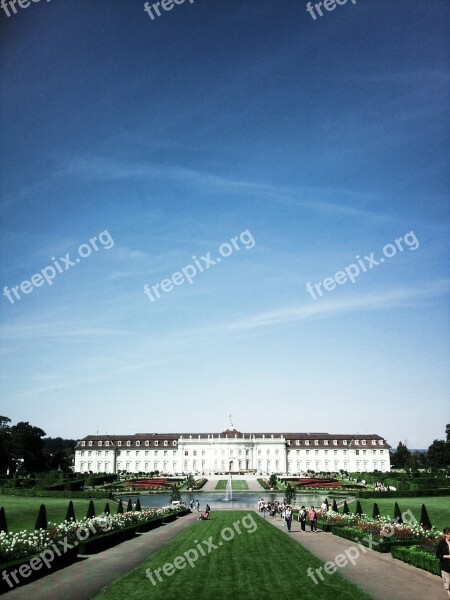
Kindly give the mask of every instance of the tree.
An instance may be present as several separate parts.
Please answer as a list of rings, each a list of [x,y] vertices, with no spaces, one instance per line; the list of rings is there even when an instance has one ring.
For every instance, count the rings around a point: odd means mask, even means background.
[[[337,513],[339,512],[338,509],[337,503],[335,498],[333,498],[332,509],[333,511]]]
[[[0,532],[4,531],[7,535],[8,532],[8,529],[7,524],[5,511],[4,507],[1,507],[0,510]]]
[[[119,501],[117,510],[117,514],[122,514],[124,513],[122,501],[120,499]]]
[[[398,468],[405,468],[410,460],[411,454],[406,445],[399,441],[396,451],[392,453],[391,460],[392,466]]]
[[[328,513],[329,506],[329,502],[327,497],[324,502],[326,505],[326,509]]]
[[[65,520],[68,521],[72,521],[70,520],[76,521],[76,518],[74,510],[73,501],[70,501],[67,510]]]
[[[35,530],[37,530],[41,529],[46,530],[48,526],[48,524],[45,505],[41,504],[40,506],[38,515],[35,526]]]
[[[55,438],[46,438],[43,440],[44,444],[43,451],[46,463],[46,469],[50,470],[54,469],[66,473],[70,472],[73,461],[74,453],[74,449],[76,445],[76,440],[66,439],[59,437]]]
[[[288,483],[285,489],[285,495],[284,502],[286,505],[290,505],[294,503],[295,501],[296,496],[296,492],[295,488],[290,485],[290,483]]]
[[[93,500],[91,499],[89,502],[86,518],[94,518],[95,516],[95,509]]]
[[[349,508],[346,499],[344,502],[343,510],[343,514],[348,515],[350,511],[349,512]]]
[[[138,496],[136,503],[135,510],[138,511],[142,511],[140,500],[140,499]]]
[[[399,524],[402,524],[403,522],[402,515],[401,511],[397,502],[395,502],[394,511],[394,521]]]
[[[131,498],[128,499],[127,508],[127,512],[131,512],[133,509],[132,505]]]
[[[171,495],[170,499],[171,503],[176,501],[181,502],[181,495],[179,490],[177,486],[175,485],[173,485],[171,491]]]
[[[435,468],[448,468],[450,465],[450,424],[446,424],[446,440],[434,440],[432,444],[429,446],[427,454],[428,466]]]
[[[11,447],[10,443],[11,429],[9,425],[11,421],[8,417],[0,416],[0,473],[4,473],[12,466],[12,460]]]
[[[274,473],[270,475],[269,480],[269,486],[272,488],[277,488],[277,483],[278,479],[276,473],[275,475]]]
[[[107,515],[111,513],[110,508],[110,506],[108,502],[105,505],[104,511],[105,515]]]
[[[372,517],[374,519],[379,519],[381,515],[380,514],[379,507],[378,509],[378,504],[375,502],[373,506]]]
[[[22,469],[29,472],[41,471],[45,469],[45,458],[43,452],[44,443],[42,439],[46,434],[41,428],[30,425],[28,422],[20,422],[11,427],[10,445],[12,455],[16,463],[23,460]]]
[[[361,516],[363,513],[360,501],[358,499],[356,506],[356,515]]]
[[[422,504],[421,510],[420,521],[420,525],[424,528],[422,529],[430,530],[432,529],[432,525],[428,515],[427,510],[424,504]]]

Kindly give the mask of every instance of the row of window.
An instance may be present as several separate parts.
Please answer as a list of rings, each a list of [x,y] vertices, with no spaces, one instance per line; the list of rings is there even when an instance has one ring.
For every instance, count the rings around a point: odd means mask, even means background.
[[[86,445],[90,446],[94,445],[92,440],[87,441],[87,445],[85,440],[81,441],[81,446],[86,446]],[[145,447],[150,445],[150,440],[145,440],[144,443]],[[163,446],[169,446],[169,441],[164,439]],[[159,446],[159,442],[160,441],[156,440],[153,442],[154,446]],[[98,441],[97,444],[100,448],[103,444],[103,441]],[[131,446],[132,442],[128,440],[125,444],[127,446]],[[136,446],[140,446],[142,442],[138,440],[135,443]],[[105,447],[110,445],[110,441],[105,441],[104,443]],[[173,439],[172,445],[175,446],[177,445],[177,441]],[[118,441],[116,446],[122,446],[122,441]]]
[[[361,441],[361,445],[367,445],[367,441],[364,439],[362,440],[351,440],[349,443],[348,440],[342,440],[342,444],[345,446],[349,445],[352,443],[355,445],[359,445]],[[329,445],[329,440],[322,440],[323,445]],[[307,446],[310,445],[310,440],[304,440],[304,444]],[[295,445],[301,445],[301,440],[295,440]],[[333,440],[331,445],[338,445],[338,440]],[[371,445],[377,445],[377,440],[371,440]],[[314,445],[319,445],[319,440],[314,440]],[[378,440],[378,445],[383,445],[383,440]],[[292,441],[287,440],[288,445],[290,445]]]

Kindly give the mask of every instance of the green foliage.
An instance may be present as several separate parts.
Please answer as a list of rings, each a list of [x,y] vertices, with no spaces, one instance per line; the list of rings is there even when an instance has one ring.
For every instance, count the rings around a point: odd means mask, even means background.
[[[337,499],[333,498],[332,509],[333,511],[337,513],[339,512],[336,500]]]
[[[346,501],[344,501],[343,512],[343,514],[348,514],[350,513],[348,505]]]
[[[178,487],[174,486],[173,485],[171,492],[170,502],[181,501],[182,498],[179,490]]]
[[[0,510],[0,532],[4,531],[2,532],[8,533],[8,529],[7,524],[5,511],[4,507],[1,507]]]
[[[285,504],[290,505],[294,504],[295,503],[296,495],[296,489],[291,486],[289,482],[286,486],[285,491],[285,495],[284,500]]]
[[[120,499],[119,501],[117,510],[117,514],[122,514],[124,513],[122,501]]]
[[[108,502],[105,504],[104,513],[107,514],[111,514],[110,506]]]
[[[356,506],[356,512],[355,510],[356,515],[362,515],[363,513],[360,501],[358,499]]]
[[[270,475],[269,480],[269,484],[271,488],[277,488],[277,484],[278,480],[277,475],[274,473]]]
[[[133,510],[131,498],[128,499],[127,508],[127,512],[131,512]]]
[[[95,516],[95,509],[93,500],[90,500],[87,511],[86,517],[89,518],[94,518]]]
[[[410,547],[400,546],[392,546],[391,551],[392,557],[416,567],[427,571],[436,575],[441,575],[439,560],[430,553],[418,550],[415,546]]]
[[[140,499],[138,496],[136,503],[135,510],[138,511],[142,511],[140,500]]]
[[[41,529],[46,530],[48,526],[48,524],[45,505],[41,503],[39,510],[38,516],[36,521],[35,528],[37,530]]]
[[[421,526],[425,529],[429,530],[433,527],[432,526],[425,504],[422,504],[421,510],[420,521]]]
[[[399,506],[397,502],[395,502],[394,511],[394,521],[399,524],[402,524],[403,522],[402,518],[402,514]]]
[[[406,445],[401,442],[400,441],[395,452],[392,452],[391,461],[392,466],[398,468],[405,468],[408,462],[411,458],[411,453],[406,446]]]
[[[375,502],[373,506],[372,517],[373,519],[377,519],[381,516],[380,513],[378,506],[379,505]]]
[[[68,506],[65,518],[66,521],[72,521],[70,520],[76,521],[75,511],[74,510],[73,501],[70,501],[68,505]]]

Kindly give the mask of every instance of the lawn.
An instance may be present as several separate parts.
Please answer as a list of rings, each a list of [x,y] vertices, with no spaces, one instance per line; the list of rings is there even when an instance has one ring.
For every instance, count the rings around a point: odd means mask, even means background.
[[[232,490],[235,491],[247,491],[249,488],[247,482],[244,480],[232,480]],[[215,490],[223,491],[226,490],[227,484],[228,484],[228,480],[219,480],[216,485]]]
[[[332,600],[348,598],[354,600],[371,600],[369,596],[344,579],[337,573],[327,577],[317,586],[307,575],[307,567],[318,568],[324,564],[286,534],[263,520],[256,513],[243,511],[214,511],[211,521],[199,521],[190,526],[146,561],[107,587],[97,596],[95,600],[137,600],[155,597],[171,599],[196,600],[209,600],[216,598],[223,600],[272,600],[279,597],[285,600]],[[191,554],[193,567],[180,559],[189,550]],[[162,582],[158,580],[155,569],[161,569],[165,565],[170,577],[160,571]],[[194,562],[194,551],[200,544],[206,556],[197,551],[198,560]],[[178,570],[172,565],[173,573],[166,563],[172,563],[177,558]],[[156,585],[146,576],[146,569],[150,570]],[[240,533],[234,528],[237,523]],[[212,548],[211,543],[218,547]]]
[[[60,523],[64,521],[68,505],[70,499],[50,498],[42,498],[0,495],[0,507],[4,507],[9,531],[34,530],[36,520],[40,505],[45,504],[47,512],[47,517],[48,521]],[[73,499],[76,518],[81,518],[86,516],[89,500],[87,499]],[[96,514],[102,513],[107,500],[94,500]],[[117,509],[117,504],[108,500],[112,513],[116,513]]]
[[[384,498],[362,499],[360,500],[363,511],[371,517],[374,502],[377,502],[380,511],[383,516],[389,516],[393,518],[395,502],[398,502],[400,509],[402,513],[410,509],[415,518],[419,521],[422,504],[425,504],[432,525],[441,530],[445,527],[450,527],[450,497],[419,497],[417,498],[402,498],[390,499]],[[355,510],[355,504],[353,501],[349,506],[350,511]]]

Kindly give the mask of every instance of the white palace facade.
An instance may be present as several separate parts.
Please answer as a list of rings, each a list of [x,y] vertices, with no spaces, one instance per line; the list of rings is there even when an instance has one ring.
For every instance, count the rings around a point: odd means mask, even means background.
[[[342,434],[336,435],[324,433],[243,433],[231,428],[221,433],[208,433],[109,435],[89,435],[78,442],[75,451],[75,472],[112,473],[122,472],[133,473],[147,473],[156,471],[168,475],[212,475],[218,473],[243,473],[263,475],[274,473],[290,475],[299,475],[310,471],[337,472],[342,469],[351,472],[390,471],[389,446],[384,438],[374,434],[348,435]]]

